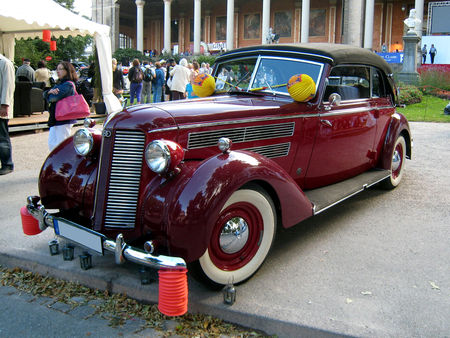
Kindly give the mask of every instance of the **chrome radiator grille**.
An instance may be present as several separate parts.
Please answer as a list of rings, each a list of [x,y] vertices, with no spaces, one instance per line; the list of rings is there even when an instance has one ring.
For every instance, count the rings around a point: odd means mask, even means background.
[[[135,226],[137,205],[138,204],[139,190],[145,142],[145,134],[141,132],[131,131],[117,131],[115,137],[111,165],[110,179],[107,196],[106,207],[106,211],[104,223],[105,227],[134,228]]]

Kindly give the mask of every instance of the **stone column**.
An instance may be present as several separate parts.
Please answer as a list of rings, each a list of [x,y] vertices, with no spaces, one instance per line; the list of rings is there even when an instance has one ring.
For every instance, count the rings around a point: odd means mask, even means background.
[[[201,0],[194,0],[194,55],[196,55],[200,54],[201,31]]]
[[[226,42],[227,50],[229,50],[233,49],[234,41],[234,34],[233,36],[234,30],[234,0],[227,0],[227,23]]]
[[[301,22],[301,38],[300,42],[303,43],[307,43],[309,38],[309,28],[310,8],[310,0],[303,0],[302,3],[302,10],[301,17],[302,15]]]
[[[375,1],[373,0],[366,0],[365,18],[364,37],[364,48],[368,49],[372,49],[373,41],[373,36],[374,14],[374,9]]]
[[[270,22],[270,0],[263,0],[262,20],[262,44],[267,44],[268,42],[268,38]]]
[[[416,64],[417,56],[417,45],[421,38],[417,35],[415,31],[410,31],[403,37],[404,45],[404,50],[403,67],[400,73],[397,74],[396,80],[408,84],[417,84],[419,80],[419,75],[417,71],[417,62]]]
[[[144,14],[143,11],[145,3],[145,1],[143,0],[135,0],[135,3],[137,7],[137,34],[136,45],[136,49],[142,52],[143,52],[143,18]]]
[[[113,10],[113,20],[111,37],[112,41],[112,52],[114,53],[119,47],[119,30],[120,22],[120,4],[117,2],[113,2],[114,9]]]
[[[361,47],[362,33],[362,0],[344,0],[344,22],[343,39],[343,43]]]
[[[171,1],[173,0],[164,0],[164,43],[163,52],[170,53],[171,51]]]
[[[419,22],[417,22],[415,28],[417,34],[421,39],[422,35],[423,21],[424,3],[424,0],[415,0],[416,18],[421,21]]]

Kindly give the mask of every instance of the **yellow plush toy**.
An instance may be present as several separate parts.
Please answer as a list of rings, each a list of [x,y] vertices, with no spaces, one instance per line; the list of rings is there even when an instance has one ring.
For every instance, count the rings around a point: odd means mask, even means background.
[[[315,96],[316,86],[314,81],[309,75],[305,74],[299,74],[291,77],[287,84],[287,89],[291,97],[296,101],[301,102],[305,102],[309,100]]]
[[[200,97],[204,97],[209,96],[213,94],[215,90],[215,81],[213,77],[211,75],[207,74],[199,74],[194,78],[193,87],[193,91],[196,95]]]

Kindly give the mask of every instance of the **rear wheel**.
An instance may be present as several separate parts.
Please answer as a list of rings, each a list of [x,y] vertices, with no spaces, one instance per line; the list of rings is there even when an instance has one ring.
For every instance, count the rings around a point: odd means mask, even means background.
[[[246,188],[237,191],[232,194],[222,209],[213,228],[208,247],[196,264],[198,268],[195,275],[211,286],[217,288],[230,283],[238,283],[243,282],[252,276],[257,271],[264,261],[271,247],[276,231],[276,212],[270,197],[262,190],[250,188]]]
[[[399,136],[394,146],[393,153],[391,161],[391,175],[383,182],[383,186],[388,189],[392,189],[398,186],[402,179],[404,171],[404,167],[406,155],[406,144],[405,140],[403,136]]]

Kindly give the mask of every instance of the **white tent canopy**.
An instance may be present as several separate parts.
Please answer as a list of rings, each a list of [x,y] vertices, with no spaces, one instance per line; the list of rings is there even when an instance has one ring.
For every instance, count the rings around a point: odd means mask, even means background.
[[[121,106],[119,101],[112,92],[112,75],[111,46],[109,36],[110,30],[109,26],[104,25],[93,22],[75,14],[51,0],[0,0],[0,52],[12,61],[14,58],[14,53],[15,39],[42,37],[42,30],[47,29],[51,31],[53,37],[62,37],[81,35],[93,35],[96,43],[99,60],[102,85],[102,93],[108,113],[121,110]]]

